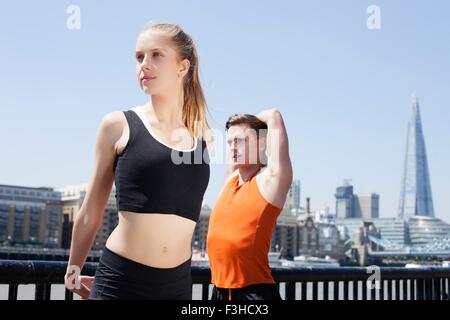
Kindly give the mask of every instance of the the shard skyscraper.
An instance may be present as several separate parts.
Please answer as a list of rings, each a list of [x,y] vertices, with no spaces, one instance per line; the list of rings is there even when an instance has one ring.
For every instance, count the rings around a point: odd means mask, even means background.
[[[400,199],[398,217],[404,219],[417,215],[434,217],[434,211],[426,151],[424,138],[422,128],[418,99],[413,94],[412,99],[412,115],[408,125],[406,149],[401,187]]]

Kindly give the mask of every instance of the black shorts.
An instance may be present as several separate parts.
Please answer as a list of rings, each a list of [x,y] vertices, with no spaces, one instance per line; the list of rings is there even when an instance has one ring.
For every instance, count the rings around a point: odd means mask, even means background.
[[[192,300],[192,294],[191,260],[190,259],[180,265],[173,268],[157,268],[148,266],[123,257],[113,252],[105,247],[96,270],[94,282],[91,289],[89,300],[178,300]]]
[[[257,284],[239,288],[232,289],[226,288],[219,288],[215,286],[213,288],[211,300],[282,300],[281,295],[280,297],[279,289],[277,284]]]

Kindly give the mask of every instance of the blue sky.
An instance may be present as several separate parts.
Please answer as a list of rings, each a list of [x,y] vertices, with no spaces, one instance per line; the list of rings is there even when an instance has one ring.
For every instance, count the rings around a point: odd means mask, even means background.
[[[131,1],[114,4],[110,1],[19,1],[2,4],[0,15],[0,134],[3,152],[0,162],[0,184],[61,187],[67,184],[87,182],[92,172],[96,129],[103,115],[114,110],[126,110],[149,99],[140,90],[134,76],[134,44],[140,28],[150,20],[177,23],[193,36],[199,49],[201,78],[212,117],[211,125],[220,129],[229,115],[237,112],[256,113],[269,107],[277,107],[283,114],[288,131],[295,177],[302,181],[301,201],[304,205],[306,196],[311,197],[312,209],[318,209],[326,202],[334,213],[334,189],[346,179],[351,179],[356,193],[380,193],[380,214],[386,218],[397,214],[407,123],[411,113],[410,98],[414,91],[419,99],[427,150],[436,216],[450,222],[450,198],[448,192],[450,153],[449,143],[450,33],[450,3],[446,1],[319,1]],[[214,205],[224,177],[224,165],[213,165],[210,183],[205,198],[207,204]],[[66,27],[67,7],[73,3],[81,8],[81,29],[72,31]],[[369,14],[365,11],[369,5],[378,5],[381,10],[381,30],[369,30],[366,25]]]

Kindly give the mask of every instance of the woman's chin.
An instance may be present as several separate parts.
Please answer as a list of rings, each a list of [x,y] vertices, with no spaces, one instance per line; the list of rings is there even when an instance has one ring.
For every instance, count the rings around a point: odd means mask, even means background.
[[[146,95],[153,95],[157,94],[157,90],[153,89],[155,88],[151,88],[144,86],[143,85],[142,90]]]

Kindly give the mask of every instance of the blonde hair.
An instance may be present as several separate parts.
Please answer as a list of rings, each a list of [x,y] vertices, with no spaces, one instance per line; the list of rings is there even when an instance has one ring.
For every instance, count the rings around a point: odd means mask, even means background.
[[[156,31],[167,35],[172,42],[178,54],[179,62],[187,58],[191,64],[188,72],[185,77],[183,87],[184,98],[183,109],[183,122],[192,136],[196,137],[204,137],[206,131],[209,127],[206,114],[207,110],[206,100],[200,82],[199,76],[198,55],[196,47],[191,36],[186,33],[176,24],[159,23],[151,22],[144,27],[141,32],[150,31]]]

